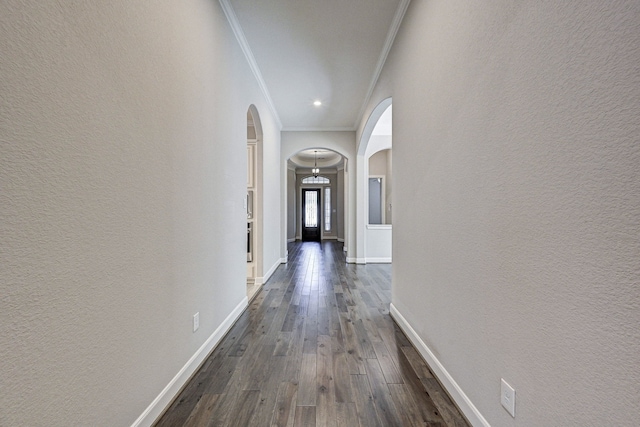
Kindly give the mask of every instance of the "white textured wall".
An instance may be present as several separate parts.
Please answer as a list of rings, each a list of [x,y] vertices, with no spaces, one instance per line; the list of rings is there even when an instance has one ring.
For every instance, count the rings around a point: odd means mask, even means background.
[[[245,222],[244,209],[246,149],[246,111],[251,102],[257,106],[265,129],[265,161],[279,168],[278,130],[274,129],[265,104],[217,2],[203,0],[143,2],[51,2],[5,0],[0,7],[0,241],[0,426],[130,425],[245,296]],[[265,229],[279,229],[279,212],[276,220],[265,214]],[[200,331],[191,332],[191,315],[200,311]],[[264,199],[278,198],[278,190],[267,190]],[[273,254],[265,253],[266,263],[278,255],[278,240]],[[265,184],[272,185],[273,177],[265,176]]]
[[[551,2],[433,0],[412,2],[368,111],[392,92],[394,113],[394,243],[393,302],[491,426],[637,426],[640,418],[640,4],[637,0],[602,2],[567,1]],[[500,377],[516,388],[517,397],[515,421],[499,404]]]
[[[270,114],[266,104],[262,104],[259,110],[263,129],[263,163],[262,167],[263,175],[262,196],[263,206],[262,233],[263,259],[261,276],[264,278],[278,266],[284,258],[285,252],[281,253],[281,247],[284,234],[281,224],[281,208],[285,196],[284,189],[280,181],[281,177],[280,148],[280,128]]]

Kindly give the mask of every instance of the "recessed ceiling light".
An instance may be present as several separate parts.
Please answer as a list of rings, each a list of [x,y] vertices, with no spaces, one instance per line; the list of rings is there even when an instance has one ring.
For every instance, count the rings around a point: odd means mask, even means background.
[[[316,106],[321,106],[322,104],[322,102],[318,100],[317,100],[313,102],[313,105]]]

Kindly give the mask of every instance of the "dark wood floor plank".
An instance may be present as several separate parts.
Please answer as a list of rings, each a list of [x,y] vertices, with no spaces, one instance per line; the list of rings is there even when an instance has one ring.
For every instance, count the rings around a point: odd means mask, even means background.
[[[258,354],[254,363],[248,366],[248,374],[244,388],[246,390],[261,390],[264,386],[267,380],[273,375],[278,375],[275,362],[277,359],[273,354],[275,346],[273,343],[268,345],[261,345],[257,352]]]
[[[387,383],[402,383],[404,382],[396,364],[389,351],[385,343],[381,341],[379,342],[373,342],[374,349],[377,359],[380,364],[381,368]]]
[[[242,390],[233,407],[229,409],[230,415],[227,422],[230,427],[245,427],[251,425],[250,421],[260,398],[260,391],[256,390]]]
[[[358,421],[361,426],[374,427],[384,427],[379,418],[375,406],[374,398],[366,375],[351,375],[352,389],[354,392],[354,398],[356,405]]]
[[[365,362],[367,370],[367,375],[374,399],[375,407],[379,418],[384,426],[402,426],[402,421],[399,411],[392,398],[381,368],[376,359],[367,359]]]
[[[399,355],[400,365],[399,369],[403,377],[404,383],[408,391],[413,398],[419,410],[420,415],[423,420],[434,420],[434,417],[440,417],[440,410],[437,408],[432,399],[425,389],[420,379],[417,374],[412,368],[404,353],[400,352]]]
[[[215,406],[216,401],[219,399],[220,395],[216,394],[205,394],[198,402],[193,410],[185,422],[183,427],[201,427],[207,423]]]
[[[317,378],[316,415],[316,426],[321,427],[335,426],[336,422],[336,409],[335,405],[336,399],[335,394],[333,368],[333,359],[331,343],[331,337],[327,335],[318,335],[317,365]]]
[[[278,388],[275,407],[272,416],[270,425],[273,427],[287,427],[293,425],[295,414],[297,392],[298,388],[297,384],[288,381],[286,382],[282,382]]]
[[[402,408],[401,413],[403,425],[412,426],[442,427],[446,426],[443,419],[436,410],[427,411],[425,407],[419,407],[416,403],[413,395],[408,388],[406,384],[389,384],[390,393],[397,408]]]
[[[431,399],[439,411],[447,426],[456,427],[467,427],[468,425],[466,420],[452,402],[447,394],[435,378],[427,378],[425,379],[421,379],[421,381]]]
[[[362,319],[352,316],[352,324],[354,325],[355,333],[357,338],[359,353],[364,359],[368,359],[377,358],[372,344],[371,335],[367,331],[365,327]]]
[[[179,426],[337,426],[360,427],[404,425],[439,427],[468,427],[467,423],[435,378],[424,361],[389,315],[391,292],[391,265],[347,265],[341,244],[334,242],[289,243],[288,264],[281,265],[253,299],[248,307],[157,422],[156,427]]]
[[[291,341],[292,340],[293,332],[280,332],[277,336],[274,350],[273,355],[276,356],[285,356],[288,354]]]
[[[302,362],[300,370],[299,388],[298,395],[298,400],[297,404],[300,406],[316,406],[316,390],[317,384],[316,380],[317,354],[309,354],[303,353],[302,358]]]
[[[433,375],[422,358],[414,347],[402,347],[402,351],[404,355],[405,355],[413,370],[420,379],[433,378]]]
[[[238,363],[240,359],[237,357],[232,357],[228,356],[221,359],[221,363],[217,364],[215,371],[211,371],[206,384],[206,392],[210,394],[223,394],[227,385],[236,369]]]
[[[340,318],[341,334],[343,341],[342,343],[346,351],[351,374],[364,374],[366,373],[363,362],[363,358],[360,352],[360,347],[354,326],[351,319],[347,313],[340,313],[339,318]]]
[[[294,427],[315,427],[316,423],[316,410],[315,406],[297,406],[296,409],[294,423]]]
[[[274,412],[278,403],[277,399],[279,387],[281,383],[280,380],[285,367],[286,361],[284,357],[272,357],[266,374],[267,376],[260,388],[260,399],[252,417],[248,425],[254,426],[265,426],[269,425],[273,417]]]
[[[225,427],[230,425],[231,420],[228,420],[231,408],[235,406],[243,387],[244,368],[242,364],[238,364],[225,390],[216,401],[211,411],[211,417],[206,425],[209,427]],[[181,425],[177,423],[173,425]]]
[[[335,398],[336,402],[344,403],[349,402],[353,402],[353,394],[351,389],[351,385],[349,365],[346,352],[337,342],[337,336],[332,336],[332,354],[333,358],[332,363],[334,382]]]
[[[352,402],[346,402],[344,403],[336,403],[336,423],[337,427],[356,427],[360,426],[357,414],[356,404]]]

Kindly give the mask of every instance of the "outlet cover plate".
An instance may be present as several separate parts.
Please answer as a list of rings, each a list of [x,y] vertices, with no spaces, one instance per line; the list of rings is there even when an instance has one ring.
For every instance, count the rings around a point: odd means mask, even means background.
[[[511,416],[515,418],[515,389],[508,384],[504,379],[501,379],[501,403],[503,407],[508,411]]]
[[[197,313],[193,315],[193,332],[195,332],[198,330],[199,326],[199,312],[197,312]]]

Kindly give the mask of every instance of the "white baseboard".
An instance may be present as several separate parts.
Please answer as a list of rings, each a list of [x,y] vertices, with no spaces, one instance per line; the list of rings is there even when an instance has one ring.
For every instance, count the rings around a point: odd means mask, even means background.
[[[366,259],[366,263],[392,263],[392,258],[390,257],[367,257]]]
[[[263,277],[256,277],[255,282],[255,284],[261,285],[267,282],[269,279],[273,274],[279,265],[283,263],[286,263],[286,259],[280,257]]]
[[[338,237],[337,240],[339,242],[343,242],[346,240],[343,238]]]
[[[288,238],[287,241],[288,243],[295,242],[296,240],[295,236],[294,238]]]
[[[147,427],[151,426],[173,400],[182,388],[230,329],[248,305],[248,298],[244,297],[236,307],[180,370],[169,383],[151,403],[132,425],[132,427]]]
[[[471,401],[437,358],[393,304],[390,304],[390,314],[421,355],[428,365],[431,370],[465,416],[474,427],[490,427],[490,425]]]
[[[366,264],[366,259],[364,258],[346,257],[346,262],[352,264]]]
[[[335,236],[324,236],[323,235],[322,240],[337,240],[337,237]]]

